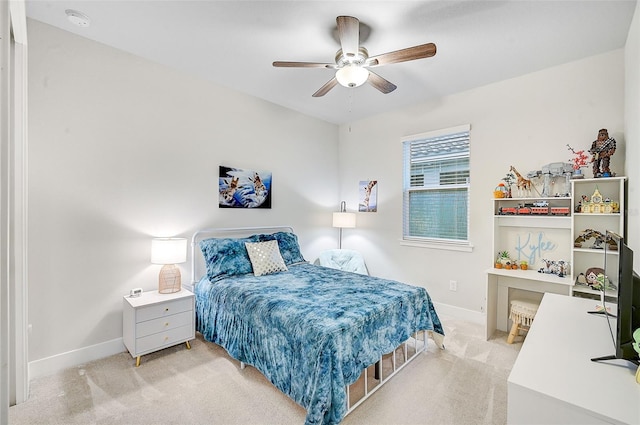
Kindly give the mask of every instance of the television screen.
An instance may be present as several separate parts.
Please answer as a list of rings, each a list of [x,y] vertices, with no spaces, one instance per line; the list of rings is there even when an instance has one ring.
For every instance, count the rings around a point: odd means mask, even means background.
[[[633,271],[633,252],[626,244],[621,236],[613,232],[606,231],[604,267],[605,273],[603,299],[605,309],[615,310],[615,333],[609,320],[609,324],[613,343],[614,355],[591,359],[595,361],[621,359],[629,361],[637,365],[640,364],[638,354],[633,347],[633,332],[640,327],[640,278],[637,273]],[[606,304],[607,291],[616,291],[608,294],[615,294],[616,304],[615,308]]]

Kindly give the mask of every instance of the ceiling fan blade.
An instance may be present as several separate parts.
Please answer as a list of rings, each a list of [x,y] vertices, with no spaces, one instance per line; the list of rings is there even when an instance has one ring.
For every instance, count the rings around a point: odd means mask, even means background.
[[[395,90],[397,86],[375,73],[369,70],[369,76],[367,80],[368,83],[377,89],[382,93],[387,94]]]
[[[436,54],[436,45],[432,43],[425,44],[399,50],[370,57],[367,62],[367,66],[378,66],[425,58],[431,57]]]
[[[347,57],[356,57],[359,49],[359,20],[356,18],[348,16],[339,16],[336,18],[339,37],[343,54]]]
[[[334,77],[326,83],[311,96],[314,97],[319,97],[323,96],[328,92],[334,87],[338,84],[337,79]]]
[[[278,61],[274,61],[273,64],[274,67],[279,67],[302,68],[336,68],[336,64],[324,63],[302,62]]]

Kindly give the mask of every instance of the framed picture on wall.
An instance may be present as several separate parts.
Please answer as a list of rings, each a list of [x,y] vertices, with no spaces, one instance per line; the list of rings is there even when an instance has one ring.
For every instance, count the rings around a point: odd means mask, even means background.
[[[219,208],[271,208],[272,173],[263,171],[245,170],[231,167],[219,166]]]
[[[360,181],[359,186],[359,212],[377,212],[377,180],[370,180],[368,181]]]

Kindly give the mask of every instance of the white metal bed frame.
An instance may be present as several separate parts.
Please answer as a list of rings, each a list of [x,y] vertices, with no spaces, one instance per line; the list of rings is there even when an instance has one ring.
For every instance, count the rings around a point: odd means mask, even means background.
[[[202,263],[204,267],[204,260],[197,245],[199,238],[208,235],[207,237],[227,237],[235,235],[237,237],[245,237],[259,233],[275,233],[280,231],[294,233],[293,227],[289,226],[269,226],[267,227],[250,227],[228,228],[216,228],[200,229],[193,234],[191,240],[191,279],[193,288],[198,282],[200,277],[204,275],[204,273],[197,273],[197,259],[202,259]]]
[[[379,361],[369,366],[362,371],[361,376],[355,383],[346,386],[346,397],[347,411],[345,416],[354,410],[420,354],[426,350],[428,345],[427,331],[422,330],[414,334],[391,353],[391,365],[391,372],[385,377],[383,367],[385,355],[381,356]],[[207,237],[244,237],[259,233],[275,233],[281,231],[295,233],[292,226],[268,226],[266,227],[213,228],[202,229],[195,232],[191,239],[191,282],[194,289],[203,273],[198,273],[198,258],[202,259],[201,262],[204,268],[204,260],[198,248],[198,241]],[[351,406],[351,388],[361,381],[362,377],[364,395]],[[369,389],[369,381],[368,370],[374,368],[374,380],[380,381],[373,388]],[[398,365],[397,357],[399,353],[402,362]],[[245,368],[244,362],[240,362],[241,369]],[[420,334],[422,335],[422,344],[419,344]]]

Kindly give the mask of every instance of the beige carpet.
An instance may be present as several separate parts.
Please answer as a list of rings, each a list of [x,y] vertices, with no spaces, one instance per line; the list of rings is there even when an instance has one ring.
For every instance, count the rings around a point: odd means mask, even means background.
[[[30,400],[9,409],[10,425],[38,424],[304,424],[305,411],[274,387],[254,368],[240,369],[238,362],[230,358],[222,348],[204,341],[199,334],[189,351],[183,344],[143,357],[139,368],[127,352],[65,370],[57,374],[32,380]],[[343,420],[343,425],[364,424],[506,424],[507,378],[522,343],[506,344],[506,334],[501,333],[488,342],[483,339],[484,327],[473,323],[443,317],[446,350],[440,350],[430,341],[428,349]]]

